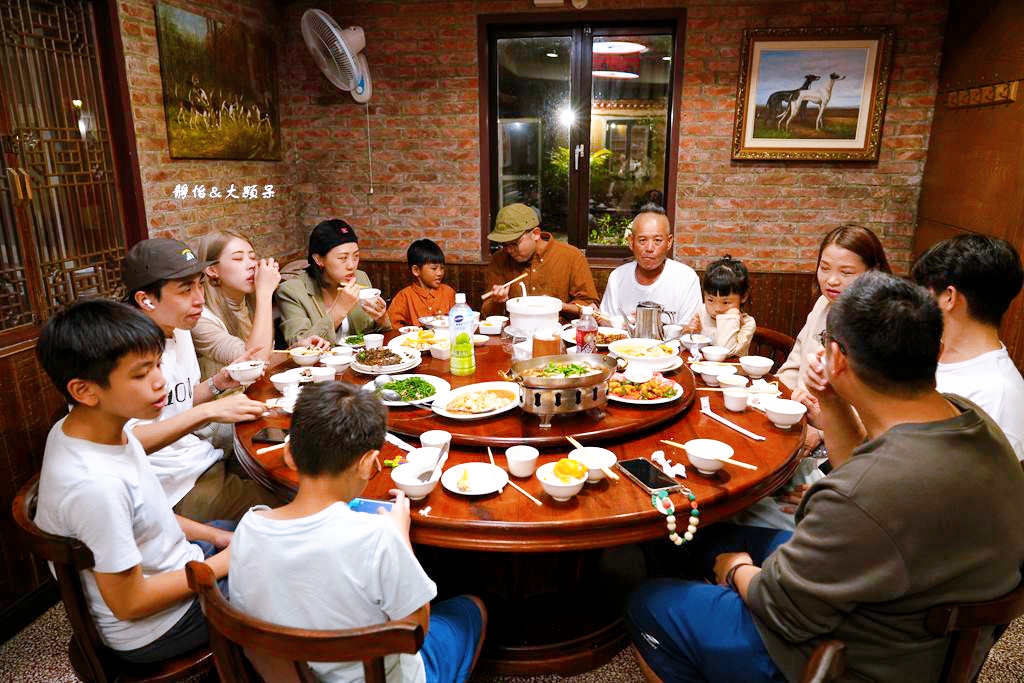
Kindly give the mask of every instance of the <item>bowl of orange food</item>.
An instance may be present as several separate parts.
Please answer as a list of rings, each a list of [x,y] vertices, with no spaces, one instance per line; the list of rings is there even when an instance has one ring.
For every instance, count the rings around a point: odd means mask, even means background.
[[[536,476],[540,481],[545,492],[558,502],[565,502],[570,500],[582,489],[588,478],[588,466],[578,461],[566,457],[558,461],[540,466],[536,471]]]

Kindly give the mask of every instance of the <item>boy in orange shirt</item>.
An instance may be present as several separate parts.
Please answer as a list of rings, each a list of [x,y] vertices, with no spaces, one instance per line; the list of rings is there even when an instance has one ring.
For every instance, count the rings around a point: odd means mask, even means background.
[[[407,252],[407,261],[415,282],[399,291],[394,297],[387,313],[393,327],[408,325],[417,325],[420,317],[442,314],[447,314],[455,302],[455,290],[442,282],[444,277],[444,254],[440,247],[430,239],[419,239],[412,243]]]

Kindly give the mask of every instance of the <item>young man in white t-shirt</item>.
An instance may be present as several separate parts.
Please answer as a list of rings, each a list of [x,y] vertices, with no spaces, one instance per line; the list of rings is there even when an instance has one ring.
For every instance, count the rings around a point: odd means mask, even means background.
[[[133,422],[128,426],[142,444],[175,512],[194,519],[239,519],[250,506],[258,504],[278,504],[279,500],[259,484],[227,471],[221,450],[195,432],[212,422],[235,423],[260,417],[265,405],[239,393],[214,401],[220,393],[240,385],[223,369],[205,381],[201,381],[200,368],[190,333],[202,314],[204,299],[202,283],[203,269],[209,264],[199,260],[185,244],[176,240],[158,238],[140,241],[126,255],[124,276],[130,302],[160,327],[167,339],[161,362],[161,369],[167,382],[167,403],[155,420]],[[235,361],[248,360],[252,350]]]
[[[645,205],[631,223],[628,242],[636,260],[618,267],[610,274],[600,306],[602,312],[607,316],[634,313],[638,303],[652,300],[674,316],[674,323],[685,325],[690,321],[703,302],[699,278],[692,268],[669,258],[673,243],[669,221],[663,209],[653,205]]]
[[[1017,250],[1006,240],[975,234],[968,234],[945,240],[931,247],[913,266],[912,275],[917,283],[926,287],[935,295],[943,315],[944,327],[936,382],[939,392],[958,394],[977,404],[1000,426],[1020,461],[1024,464],[1024,379],[999,338],[999,329],[1002,318],[1024,283],[1024,270]]]
[[[56,423],[49,433],[42,463],[35,521],[43,531],[83,541],[95,558],[94,568],[80,572],[86,597],[101,639],[121,657],[132,662],[155,662],[188,652],[207,642],[207,628],[200,609],[188,587],[183,566],[190,560],[203,561],[206,549],[189,541],[206,541],[209,551],[229,545],[231,532],[175,516],[138,440],[123,427],[130,418],[156,418],[168,397],[159,365],[164,339],[158,326],[123,303],[89,299],[54,315],[39,336],[38,351],[44,369],[72,406],[69,415]],[[227,575],[229,554],[226,550],[208,558],[218,579]]]
[[[385,434],[387,410],[372,393],[338,382],[305,385],[296,403],[284,461],[298,472],[299,488],[293,501],[275,510],[256,506],[241,519],[232,544],[231,601],[237,608],[259,619],[288,627],[323,630],[358,628],[401,619],[420,624],[426,634],[420,653],[386,656],[385,666],[388,683],[450,683],[469,679],[486,630],[486,613],[479,599],[463,595],[431,606],[437,588],[414,556],[409,538],[410,516],[408,501],[399,489],[390,492],[397,497],[390,512],[380,514],[352,511],[348,505],[380,470],[378,456]],[[310,663],[320,679],[334,683],[364,680],[362,662]]]

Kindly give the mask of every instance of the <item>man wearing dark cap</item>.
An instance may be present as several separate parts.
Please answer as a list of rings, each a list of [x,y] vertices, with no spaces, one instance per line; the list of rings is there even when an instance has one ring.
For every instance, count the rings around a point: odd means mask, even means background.
[[[590,269],[582,252],[577,248],[554,239],[551,233],[541,231],[537,212],[526,204],[517,203],[505,206],[497,213],[494,230],[487,237],[502,247],[494,253],[485,274],[485,285],[493,294],[482,306],[482,315],[498,314],[509,297],[509,288],[503,284],[525,273],[527,277],[523,280],[528,294],[553,296],[561,300],[563,313],[578,315],[580,306],[587,305],[597,308],[599,299]]]
[[[225,391],[240,386],[224,369],[203,382],[190,333],[201,315],[204,302],[202,271],[209,263],[200,260],[189,247],[177,240],[158,238],[141,241],[127,251],[124,275],[129,301],[157,324],[167,338],[160,365],[169,391],[159,417],[155,421],[133,420],[128,425],[143,446],[166,494],[176,513],[195,520],[239,519],[249,507],[259,504],[275,505],[279,502],[256,482],[242,479],[226,471],[222,451],[197,432],[212,422],[234,423],[255,418],[262,414],[265,405],[239,393],[217,400],[212,400]],[[248,360],[248,353],[236,360]]]

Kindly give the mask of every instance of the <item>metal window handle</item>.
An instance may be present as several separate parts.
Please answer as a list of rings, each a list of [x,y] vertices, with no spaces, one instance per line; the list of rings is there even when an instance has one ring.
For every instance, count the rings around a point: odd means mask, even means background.
[[[22,169],[17,169],[19,173],[23,174],[25,179],[24,184],[25,192],[28,200],[32,202],[33,196],[31,185],[31,178],[29,174],[26,170]]]
[[[577,145],[574,149],[574,170],[579,171],[579,163],[584,153],[584,146],[582,143]]]
[[[7,172],[9,176],[9,181],[16,197],[16,201],[20,201],[24,199],[24,196],[21,188],[19,175],[16,170],[8,167]]]

